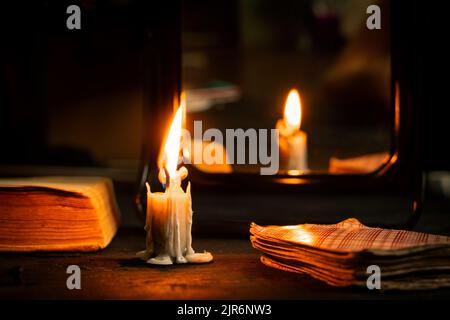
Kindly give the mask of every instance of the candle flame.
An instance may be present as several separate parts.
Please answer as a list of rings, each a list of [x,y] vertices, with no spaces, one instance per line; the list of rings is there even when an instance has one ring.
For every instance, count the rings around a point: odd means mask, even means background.
[[[182,123],[183,115],[183,104],[178,109],[172,121],[168,135],[166,141],[166,143],[164,147],[165,163],[164,165],[168,172],[171,177],[175,177],[177,173],[177,167],[180,150],[181,136]]]
[[[299,94],[296,89],[292,89],[289,93],[286,102],[284,112],[284,119],[287,126],[296,129],[300,129],[301,121],[301,102]]]

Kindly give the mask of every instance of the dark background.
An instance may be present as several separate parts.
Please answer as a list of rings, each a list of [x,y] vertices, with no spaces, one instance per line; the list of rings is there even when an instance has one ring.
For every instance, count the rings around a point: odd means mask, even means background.
[[[0,60],[0,104],[1,108],[0,127],[1,164],[31,164],[85,166],[116,166],[122,158],[139,160],[141,140],[142,76],[143,45],[146,35],[146,26],[149,22],[145,10],[154,10],[155,4],[147,4],[143,1],[78,1],[82,8],[82,29],[78,31],[67,30],[65,23],[67,5],[78,2],[56,1],[15,1],[3,4],[0,13],[1,41]],[[429,2],[419,2],[420,19],[417,23],[417,49],[409,54],[420,56],[422,74],[416,74],[421,82],[421,109],[423,116],[423,158],[425,171],[450,169],[450,161],[446,146],[448,97],[444,70],[448,65],[445,49],[446,29],[440,16],[442,11]],[[83,100],[86,110],[96,108],[82,118],[91,124],[95,123],[96,130],[76,127],[71,121],[70,109],[80,108]],[[98,145],[98,154],[92,154],[87,150],[70,144],[70,131],[75,135],[85,135],[84,140],[94,139]],[[233,4],[225,6],[222,2],[217,2],[218,9],[233,8]],[[65,131],[69,137],[65,140],[54,136]],[[108,163],[108,158],[118,158],[116,163]],[[192,6],[201,8],[201,0]],[[116,118],[121,118],[124,123],[117,123]],[[233,35],[233,30],[231,25],[228,34]],[[227,25],[223,22],[216,25]],[[224,9],[224,17],[228,14]]]
[[[119,203],[122,196],[130,206],[138,177],[143,137],[142,132],[143,123],[142,114],[144,100],[143,83],[144,46],[149,35],[150,13],[156,10],[158,5],[149,1],[91,1],[78,2],[58,1],[16,1],[1,4],[0,14],[0,176],[12,176],[46,174],[93,174],[110,176],[116,183],[118,191]],[[448,171],[450,167],[450,158],[447,145],[448,131],[448,81],[447,77],[448,59],[446,42],[448,29],[441,3],[420,1],[405,1],[403,5],[416,5],[420,13],[413,28],[417,38],[416,47],[409,54],[417,58],[419,71],[414,75],[421,84],[418,88],[422,116],[420,125],[422,154],[417,155],[426,172],[437,171]],[[65,11],[68,5],[78,3],[82,8],[82,29],[78,31],[67,30]],[[216,10],[227,16],[237,3],[227,1],[218,1]],[[232,41],[235,30],[233,25],[227,26],[227,19],[214,23],[219,32],[224,28],[229,30],[230,38],[224,38],[223,42]],[[204,2],[197,1],[191,5],[201,9]],[[92,150],[85,149],[84,142],[94,146]],[[208,198],[208,203],[214,204],[214,198]],[[281,45],[289,40],[280,39]]]

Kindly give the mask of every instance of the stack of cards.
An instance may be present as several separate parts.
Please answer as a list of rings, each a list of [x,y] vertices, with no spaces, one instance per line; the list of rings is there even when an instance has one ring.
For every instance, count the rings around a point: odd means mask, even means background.
[[[355,219],[348,219],[340,223],[331,225],[306,224],[290,226],[271,226],[263,227],[252,223],[250,230],[252,246],[262,252],[261,261],[268,266],[288,271],[308,274],[313,277],[334,286],[348,286],[353,285],[366,286],[371,275],[378,272],[380,276],[381,289],[387,290],[392,289],[427,289],[450,286],[450,237],[400,230],[396,230],[367,227]]]

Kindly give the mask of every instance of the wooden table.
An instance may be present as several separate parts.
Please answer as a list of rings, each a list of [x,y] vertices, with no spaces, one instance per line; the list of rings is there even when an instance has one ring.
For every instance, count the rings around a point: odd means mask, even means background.
[[[410,292],[381,292],[358,288],[334,288],[303,275],[288,273],[266,267],[259,262],[259,254],[253,250],[247,239],[194,239],[194,248],[199,251],[206,249],[214,253],[214,262],[206,265],[184,265],[160,267],[147,265],[133,256],[144,247],[144,235],[141,228],[123,228],[107,249],[98,253],[84,254],[0,254],[0,298],[28,299],[381,299],[407,299],[411,298],[430,299],[450,297],[450,290],[445,289],[432,291]],[[66,268],[73,264],[81,267],[81,290],[68,290],[66,286]]]

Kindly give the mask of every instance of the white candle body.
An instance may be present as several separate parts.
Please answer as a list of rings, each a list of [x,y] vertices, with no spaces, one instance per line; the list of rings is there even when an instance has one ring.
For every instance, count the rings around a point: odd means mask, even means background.
[[[145,230],[147,231],[146,250],[138,253],[138,256],[144,259],[149,263],[154,264],[166,265],[171,264],[175,261],[177,263],[185,263],[189,261],[185,257],[195,254],[192,248],[191,228],[192,226],[192,210],[191,201],[190,186],[189,184],[186,193],[180,188],[179,180],[174,182],[163,192],[158,192],[152,193],[149,189],[147,193],[147,212]]]
[[[151,250],[156,256],[162,255],[180,259],[186,254],[188,250],[192,251],[190,235],[191,235],[192,218],[191,199],[190,193],[186,193],[178,186],[168,187],[165,193],[148,193],[147,212],[147,220],[145,228],[148,234],[147,243],[147,248]]]
[[[174,263],[203,263],[212,261],[213,257],[209,252],[201,253],[195,253],[192,247],[192,238],[191,233],[193,218],[192,203],[189,183],[185,193],[180,185],[180,178],[177,179],[172,180],[165,192],[158,192],[152,193],[149,189],[147,193],[147,212],[145,229],[147,233],[146,246],[146,250],[137,253],[138,257],[147,261],[147,263],[161,265],[169,265]]]

